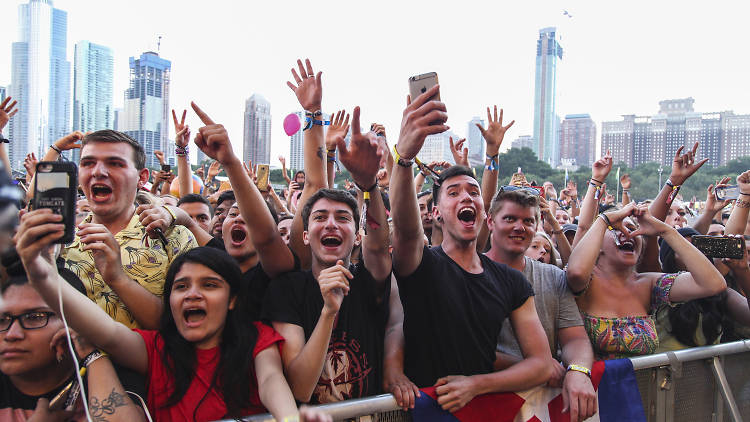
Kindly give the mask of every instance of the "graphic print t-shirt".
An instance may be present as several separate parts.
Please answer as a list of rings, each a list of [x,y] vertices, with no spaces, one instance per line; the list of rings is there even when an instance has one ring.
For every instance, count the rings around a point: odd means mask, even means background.
[[[390,274],[382,288],[382,300],[377,300],[378,292],[377,283],[362,264],[350,267],[354,277],[350,282],[350,292],[344,298],[334,325],[322,373],[311,399],[312,403],[325,403],[375,395],[381,393],[384,331],[388,315],[388,297],[390,289]],[[310,271],[286,273],[270,283],[264,302],[263,320],[289,323],[303,327],[306,342],[311,336],[320,316],[324,303],[318,283]]]

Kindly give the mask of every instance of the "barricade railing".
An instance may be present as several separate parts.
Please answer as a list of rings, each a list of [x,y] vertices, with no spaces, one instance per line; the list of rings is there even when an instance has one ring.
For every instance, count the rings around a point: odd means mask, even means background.
[[[695,422],[750,421],[750,339],[728,343],[631,358],[635,371],[646,417],[649,422]],[[410,415],[399,408],[391,393],[317,406],[332,416],[335,421],[350,421],[367,422],[371,421],[390,422],[411,421]],[[273,416],[266,414],[247,417],[241,420],[250,422],[274,422]]]

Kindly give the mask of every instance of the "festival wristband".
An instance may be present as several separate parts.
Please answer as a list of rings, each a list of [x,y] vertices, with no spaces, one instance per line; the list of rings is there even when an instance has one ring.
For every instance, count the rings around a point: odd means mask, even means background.
[[[590,379],[591,375],[591,370],[583,366],[575,364],[571,364],[567,366],[567,371],[575,371],[580,372],[586,374]]]
[[[393,146],[394,158],[395,162],[399,165],[403,167],[411,168],[414,164],[414,160],[408,160],[401,157],[396,148],[396,145]]]

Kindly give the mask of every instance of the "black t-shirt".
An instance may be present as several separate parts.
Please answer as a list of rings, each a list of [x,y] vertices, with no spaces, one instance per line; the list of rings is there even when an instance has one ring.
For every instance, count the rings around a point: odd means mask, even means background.
[[[534,295],[532,288],[522,273],[503,264],[496,263],[479,253],[484,271],[480,274],[472,274],[464,270],[443,251],[442,247],[424,248],[421,262],[413,274],[405,277],[397,277],[400,295],[404,310],[405,374],[419,387],[433,386],[440,377],[451,375],[474,375],[492,372],[498,336],[504,320],[530,297]]]
[[[225,247],[223,240],[221,238],[213,237],[204,246],[208,247],[212,247],[224,251],[226,250]]]
[[[246,272],[242,274],[242,280],[240,292],[238,299],[242,302],[251,321],[259,320],[266,291],[270,283],[270,279],[263,269],[260,263]]]
[[[363,264],[349,267],[354,277],[350,282],[350,292],[344,298],[333,329],[322,373],[313,394],[311,402],[325,403],[380,394],[382,388],[382,374],[384,331],[388,316],[388,298],[390,291],[390,274],[382,287],[382,300],[378,302],[378,284]],[[263,311],[263,320],[288,323],[300,326],[304,330],[305,340],[309,339],[319,319],[324,304],[319,285],[311,271],[297,271],[282,275],[271,283],[266,294]]]

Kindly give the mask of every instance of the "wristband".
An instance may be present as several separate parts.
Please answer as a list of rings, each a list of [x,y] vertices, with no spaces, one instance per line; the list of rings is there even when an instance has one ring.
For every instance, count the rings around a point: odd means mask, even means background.
[[[613,226],[612,226],[610,221],[608,217],[607,217],[605,213],[602,213],[597,216],[601,218],[602,218],[606,225],[608,230],[614,230]]]
[[[188,145],[184,146],[184,147],[177,145],[175,145],[175,154],[179,156],[184,156],[188,155],[189,149]]]
[[[575,371],[580,372],[586,374],[590,379],[591,377],[591,370],[583,366],[575,364],[571,364],[567,366],[567,371]]]
[[[307,130],[311,128],[314,125],[322,126],[326,126],[330,125],[330,121],[320,120],[316,120],[310,117],[306,117],[306,124],[303,130]]]
[[[413,159],[409,160],[402,158],[398,152],[396,148],[396,145],[393,146],[394,158],[395,162],[399,165],[403,167],[411,168],[414,164],[414,160]]]
[[[102,357],[107,357],[108,355],[107,353],[96,349],[87,355],[82,361],[80,365],[81,366],[85,368],[89,368],[87,367],[96,360]]]
[[[58,154],[62,155],[62,151],[57,147],[53,144],[51,146],[50,144],[50,148],[57,152]]]
[[[2,136],[2,134],[0,134],[0,143],[8,143],[9,145],[10,141],[10,140]]]
[[[596,191],[594,197],[594,199],[598,201],[599,200],[601,195],[602,185],[597,185],[590,181],[589,184],[590,186],[594,187]]]
[[[485,158],[491,161],[490,162],[486,167],[486,170],[493,171],[497,171],[499,166],[497,160],[499,154],[497,154],[490,156],[488,153]]]
[[[750,193],[747,193],[741,192],[738,194],[743,195],[750,196]]]
[[[366,189],[362,187],[362,186],[355,182],[355,186],[361,191],[363,192],[363,199],[364,199],[361,213],[360,218],[360,227],[362,227],[366,235],[367,233],[368,210],[371,197],[370,192],[378,187],[377,180],[370,188]],[[379,227],[379,225],[374,221],[373,228]]]
[[[168,206],[164,205],[162,207],[169,213],[173,220],[172,221],[170,224],[170,227],[175,225],[176,221],[176,215]]]
[[[601,181],[600,181],[592,177],[590,180],[593,181],[597,182],[601,185],[605,182]]]
[[[311,118],[318,117],[322,116],[322,110],[319,109],[318,111],[312,112],[305,110],[305,116]]]
[[[681,187],[681,185],[676,185],[669,179],[668,178],[664,185],[671,187],[672,190],[667,197],[666,203],[671,204],[674,200]]]

